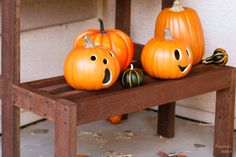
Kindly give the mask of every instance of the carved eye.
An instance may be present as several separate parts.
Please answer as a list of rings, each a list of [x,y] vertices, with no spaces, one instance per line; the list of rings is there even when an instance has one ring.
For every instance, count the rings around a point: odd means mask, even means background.
[[[181,58],[181,54],[179,50],[177,50],[179,49],[175,50],[174,54],[175,52],[175,58],[178,60],[182,59]]]
[[[189,49],[187,47],[186,52],[189,58],[191,57],[191,55]]]
[[[111,57],[114,57],[114,54],[111,52],[109,53]]]
[[[108,60],[107,59],[103,59],[103,62],[105,65],[108,64]]]
[[[93,61],[95,61],[97,57],[95,56],[97,55],[93,55],[89,58]]]

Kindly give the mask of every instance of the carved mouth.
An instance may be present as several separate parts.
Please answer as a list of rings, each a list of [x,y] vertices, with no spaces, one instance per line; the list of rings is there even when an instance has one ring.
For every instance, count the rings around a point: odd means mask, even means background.
[[[103,85],[106,85],[110,83],[112,77],[111,74],[110,70],[107,68],[105,70],[105,75],[103,81]]]
[[[179,65],[178,66],[179,68],[182,73],[183,73],[188,69],[189,65],[184,67],[183,67]]]

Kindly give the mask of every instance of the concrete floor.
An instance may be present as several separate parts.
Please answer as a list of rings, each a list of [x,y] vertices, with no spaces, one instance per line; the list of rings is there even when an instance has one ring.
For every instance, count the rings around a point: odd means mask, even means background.
[[[78,127],[77,137],[78,143],[77,152],[80,154],[85,154],[90,156],[88,157],[158,157],[158,151],[164,151],[169,153],[174,152],[181,152],[189,157],[212,157],[213,139],[213,127],[210,125],[204,125],[186,120],[176,118],[176,136],[170,140],[156,135],[156,121],[157,113],[149,111],[136,112],[138,113],[129,114],[129,119],[118,125],[112,125],[105,120],[103,120]],[[34,125],[21,129],[21,157],[52,157],[54,148],[54,124],[48,121],[44,121]],[[116,154],[132,155],[130,156],[112,156],[111,153]],[[236,156],[236,146],[234,146],[234,153]],[[236,138],[234,135],[234,143],[236,142]]]

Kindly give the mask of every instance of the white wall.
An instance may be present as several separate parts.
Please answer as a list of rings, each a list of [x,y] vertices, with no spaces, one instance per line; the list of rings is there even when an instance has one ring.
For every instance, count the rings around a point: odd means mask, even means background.
[[[205,57],[211,55],[216,48],[221,47],[227,50],[229,56],[229,60],[228,65],[236,67],[236,47],[234,46],[236,41],[236,22],[235,18],[236,12],[235,5],[236,7],[236,1],[226,0],[224,2],[221,0],[210,0],[206,1],[192,0],[182,0],[184,5],[195,9],[198,13],[202,22],[203,27],[205,35],[206,48]],[[131,30],[131,36],[134,41],[140,43],[145,44],[149,39],[153,37],[156,18],[161,10],[161,0],[132,0],[132,7]],[[177,114],[178,114],[199,120],[202,120],[208,122],[214,122],[215,98],[215,93],[206,94],[183,100],[177,102],[179,106],[177,108]],[[114,27],[114,23],[115,15],[114,11],[115,5],[115,0],[105,0],[105,9],[104,13],[105,19],[109,22],[109,26]]]

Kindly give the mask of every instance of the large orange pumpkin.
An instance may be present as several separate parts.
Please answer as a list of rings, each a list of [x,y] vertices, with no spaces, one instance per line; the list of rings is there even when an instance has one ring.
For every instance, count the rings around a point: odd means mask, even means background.
[[[169,29],[164,29],[165,33],[165,34],[164,38],[155,38],[150,40],[145,46],[142,52],[141,57],[141,61],[144,71],[150,75],[150,76],[159,78],[164,79],[174,79],[183,77],[188,74],[192,66],[192,56],[191,49],[182,41],[173,39],[171,33]]]
[[[95,46],[96,45],[102,45],[111,49],[115,54],[119,61],[120,65],[121,71],[123,71],[129,66],[132,61],[132,60],[134,53],[134,45],[132,41],[128,35],[123,32],[119,30],[105,30],[104,27],[103,21],[100,19],[99,18],[100,24],[100,30],[88,30],[79,34],[76,38],[75,42],[74,43],[74,48],[82,46],[85,44],[83,38],[84,35],[86,35],[93,40]]]
[[[110,87],[117,79],[119,75],[120,69],[119,62],[114,54],[107,48],[103,46],[94,46],[91,40],[86,36],[85,35],[84,39],[86,42],[85,46],[79,47],[72,50],[68,55],[65,61],[64,66],[64,75],[66,80],[68,84],[77,89],[86,90],[97,90]]]
[[[173,5],[172,8],[167,8],[162,11],[157,18],[155,32],[155,37],[163,37],[163,32],[164,28],[168,28],[170,29],[172,33],[174,38],[179,39],[184,41],[189,45],[192,50],[193,56],[193,65],[199,63],[202,59],[205,50],[204,35],[201,23],[199,18],[195,10],[191,9],[192,8],[183,7],[180,1],[181,0],[175,0]]]

